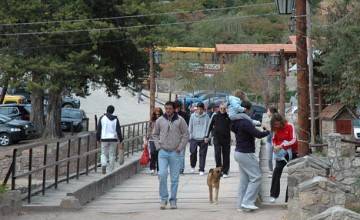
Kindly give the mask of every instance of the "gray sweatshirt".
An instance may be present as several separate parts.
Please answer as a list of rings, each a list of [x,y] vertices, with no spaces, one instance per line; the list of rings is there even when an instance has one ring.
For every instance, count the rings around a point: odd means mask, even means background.
[[[185,148],[189,139],[189,135],[186,122],[183,118],[179,116],[175,113],[172,118],[168,118],[166,114],[157,119],[153,131],[152,136],[157,150],[163,149],[169,151],[181,150]]]
[[[189,127],[190,139],[199,140],[204,140],[207,135],[207,131],[210,120],[209,115],[204,112],[203,114],[193,113],[190,118],[189,125]]]

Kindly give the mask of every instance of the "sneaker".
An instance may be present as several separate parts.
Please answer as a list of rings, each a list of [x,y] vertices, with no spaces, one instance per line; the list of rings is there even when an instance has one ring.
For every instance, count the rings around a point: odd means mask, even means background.
[[[102,166],[102,174],[106,174],[106,166]]]
[[[191,173],[195,173],[195,168],[191,168]]]
[[[162,210],[166,209],[167,203],[167,201],[161,201],[160,206],[161,211]]]
[[[247,209],[251,210],[255,210],[259,209],[257,206],[253,205],[248,205],[242,204],[241,207]]]
[[[270,201],[269,199],[270,203],[275,203],[276,202],[276,198],[272,197],[270,197]]]
[[[201,170],[199,173],[200,176],[203,176],[204,174],[203,170],[202,172]]]
[[[170,208],[173,209],[177,209],[177,206],[176,202],[172,201],[170,201]]]
[[[155,170],[150,170],[150,174],[153,175],[155,175]]]
[[[223,178],[228,178],[230,176],[227,174],[223,174]]]

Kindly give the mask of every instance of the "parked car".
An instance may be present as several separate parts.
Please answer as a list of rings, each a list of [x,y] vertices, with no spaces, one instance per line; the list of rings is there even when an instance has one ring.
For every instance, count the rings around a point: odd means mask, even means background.
[[[0,115],[0,146],[8,146],[8,145],[17,143],[22,140],[28,139],[34,137],[36,133],[36,131],[31,123],[27,121],[13,119],[4,115]]]
[[[360,141],[360,119],[356,119],[352,121],[353,126],[354,138],[359,141]]]
[[[253,104],[252,107],[251,111],[250,116],[253,120],[256,120],[262,122],[263,118],[263,114],[266,113],[266,108],[258,104]]]
[[[1,105],[0,106],[0,114],[11,118],[12,119],[19,119],[29,121],[30,119],[30,112],[28,108],[26,106],[28,105],[22,104],[3,104]]]
[[[22,104],[26,103],[26,100],[24,96],[20,95],[5,95],[3,102],[3,104]]]
[[[84,111],[80,109],[66,108],[62,108],[61,115],[61,129],[64,131],[73,131],[78,132],[82,131],[87,128],[88,119]]]
[[[13,88],[8,90],[8,94],[10,94],[14,96],[22,96],[24,101],[20,103],[16,102],[18,104],[29,103],[27,104],[31,103],[31,93],[26,90],[27,89],[21,88],[17,88],[15,89]],[[67,108],[80,108],[80,99],[70,96],[63,96],[62,99],[62,105],[60,106]],[[48,99],[47,94],[46,96],[45,94],[44,99],[45,104],[46,104]],[[4,104],[6,104],[5,101]]]
[[[63,96],[62,99],[62,107],[65,108],[74,108],[79,109],[80,107],[80,99],[72,97],[73,96]]]

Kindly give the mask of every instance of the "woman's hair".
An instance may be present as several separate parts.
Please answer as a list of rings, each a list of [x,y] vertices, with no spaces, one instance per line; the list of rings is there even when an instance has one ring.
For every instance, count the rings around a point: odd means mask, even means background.
[[[159,112],[160,116],[159,117],[163,115],[163,111],[160,107],[156,107],[155,109],[154,107],[154,110],[152,114],[151,121],[156,121],[158,117],[157,117],[156,113]]]
[[[280,122],[281,126],[281,128],[283,128],[287,122],[285,118],[280,114],[278,113],[277,113],[273,114],[273,115],[270,122],[272,132],[273,131],[275,130],[274,126],[275,122]]]
[[[273,114],[278,113],[278,111],[276,107],[272,106],[268,107],[268,110],[271,111],[269,112]]]
[[[234,93],[234,97],[235,96],[241,99],[241,101],[247,101],[248,100],[247,97],[246,93],[240,90],[236,90]]]

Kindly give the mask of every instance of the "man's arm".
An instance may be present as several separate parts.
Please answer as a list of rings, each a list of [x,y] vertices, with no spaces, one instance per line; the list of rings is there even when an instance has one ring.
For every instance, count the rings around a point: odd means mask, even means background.
[[[117,119],[116,130],[119,142],[122,143],[123,142],[123,138],[121,128],[119,121],[119,119]]]
[[[193,115],[190,116],[188,131],[189,135],[189,139],[192,139],[193,123]]]
[[[211,118],[210,123],[208,127],[207,131],[206,135],[207,133],[206,137],[208,138],[209,137],[212,130],[215,122],[214,117],[215,119],[216,112]]]
[[[190,136],[188,129],[186,121],[183,119],[179,119],[181,120],[180,123],[181,140],[177,150],[179,152],[185,148],[189,140],[189,134]]]
[[[99,121],[97,127],[96,136],[96,140],[99,142],[101,140],[101,136],[102,128],[101,121],[103,116],[102,115],[99,119]]]
[[[253,123],[247,120],[244,120],[246,132],[253,136],[254,137],[258,138],[262,138],[267,136],[271,133],[270,132],[266,130],[267,131],[259,131],[258,129],[254,128],[256,127],[252,124]]]
[[[160,127],[159,118],[155,123],[155,125],[152,133],[152,137],[154,141],[154,143],[157,149],[160,149]]]

